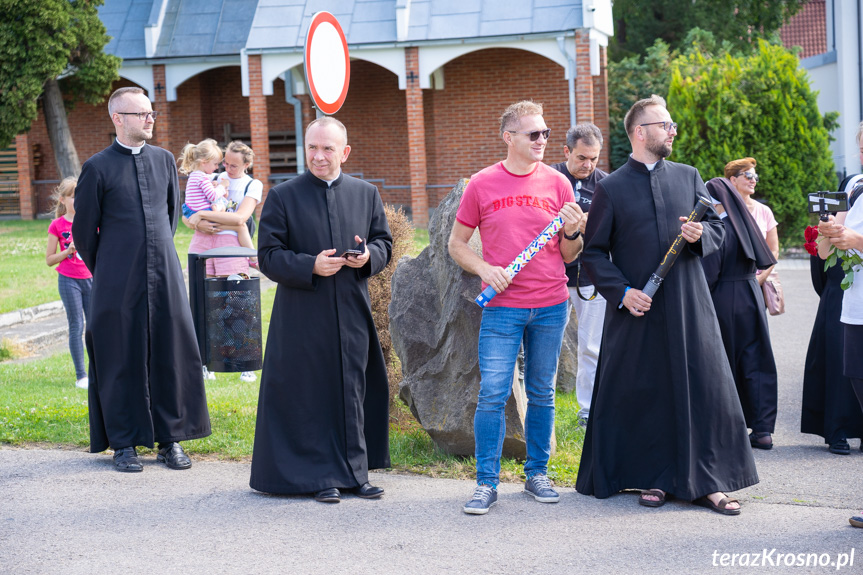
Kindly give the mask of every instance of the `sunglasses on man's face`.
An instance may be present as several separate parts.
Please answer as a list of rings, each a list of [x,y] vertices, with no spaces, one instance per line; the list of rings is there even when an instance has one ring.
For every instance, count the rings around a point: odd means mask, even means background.
[[[546,129],[540,131],[522,132],[511,130],[507,130],[507,132],[526,135],[528,136],[531,142],[535,142],[539,139],[540,135],[546,140],[548,140],[550,133],[550,129]]]
[[[757,174],[750,172],[746,171],[748,172],[743,172],[739,174],[738,173],[738,177],[745,177],[747,180],[756,182],[756,184],[759,180],[759,176]]]

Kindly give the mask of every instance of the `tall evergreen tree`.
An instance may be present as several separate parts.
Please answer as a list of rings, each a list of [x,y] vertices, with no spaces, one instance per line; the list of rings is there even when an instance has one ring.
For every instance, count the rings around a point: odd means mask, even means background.
[[[29,130],[38,113],[37,101],[42,99],[50,138],[61,177],[76,176],[80,171],[80,165],[67,121],[67,111],[76,100],[95,105],[102,102],[118,76],[121,59],[103,52],[109,38],[96,10],[105,0],[0,0],[0,75],[0,147],[7,147],[16,135]]]
[[[697,49],[673,61],[667,104],[673,117],[680,125],[671,159],[698,167],[704,179],[723,175],[725,163],[743,157],[755,157],[760,178],[756,194],[771,207],[779,224],[780,238],[798,241],[807,222],[807,193],[835,189],[837,184],[829,141],[829,132],[836,127],[837,113],[821,114],[807,74],[799,68],[797,57],[785,48],[759,41],[755,52],[739,58],[724,52],[712,56]]]
[[[610,46],[612,61],[636,54],[646,54],[647,49],[659,38],[673,50],[681,48],[688,32],[695,27],[712,32],[718,41],[729,41],[736,49],[747,51],[754,47],[757,39],[772,37],[808,0],[615,0],[613,6],[615,33]]]

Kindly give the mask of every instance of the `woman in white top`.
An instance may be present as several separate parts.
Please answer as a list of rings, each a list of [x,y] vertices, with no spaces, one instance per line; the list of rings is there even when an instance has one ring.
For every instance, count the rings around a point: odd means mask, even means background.
[[[253,165],[254,153],[250,147],[238,141],[233,141],[226,147],[223,163],[225,167],[228,180],[229,199],[237,205],[235,211],[216,212],[212,211],[201,211],[194,213],[189,219],[183,218],[184,223],[198,232],[189,248],[189,253],[199,253],[215,247],[240,246],[236,230],[241,226],[245,226],[248,219],[253,213],[262,198],[263,184],[260,180],[254,179],[245,172]],[[210,258],[206,260],[206,272],[208,276],[228,276],[234,274],[248,272],[248,261],[244,258]],[[256,380],[255,372],[242,372],[241,377],[243,381],[252,382]],[[205,377],[213,379],[212,374],[207,373],[205,368]]]
[[[840,320],[844,325],[845,341],[844,366],[844,375],[850,379],[858,400],[863,408],[863,265],[854,268],[855,278],[850,288],[844,292]],[[863,181],[855,187],[851,194],[853,203],[848,212],[840,212],[834,217],[829,215],[829,221],[819,223],[818,253],[820,258],[825,260],[833,249],[851,250],[863,256]],[[863,122],[860,123],[856,136],[860,151],[860,159],[863,164]],[[850,523],[856,527],[863,527],[863,513],[850,519]]]

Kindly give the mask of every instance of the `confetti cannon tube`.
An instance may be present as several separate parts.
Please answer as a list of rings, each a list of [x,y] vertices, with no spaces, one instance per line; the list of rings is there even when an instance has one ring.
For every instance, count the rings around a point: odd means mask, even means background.
[[[514,278],[519,271],[530,262],[530,261],[542,248],[564,225],[563,220],[561,216],[557,216],[513,261],[506,269],[511,278]],[[491,300],[497,293],[493,287],[490,285],[484,289],[482,293],[475,298],[475,302],[482,308],[486,307]]]
[[[668,250],[659,266],[649,279],[642,291],[647,295],[652,298],[658,290],[664,279],[675,262],[686,240],[685,240],[681,231]],[[707,198],[699,196],[697,201],[692,211],[687,218],[686,222],[700,221],[711,206],[711,201]]]

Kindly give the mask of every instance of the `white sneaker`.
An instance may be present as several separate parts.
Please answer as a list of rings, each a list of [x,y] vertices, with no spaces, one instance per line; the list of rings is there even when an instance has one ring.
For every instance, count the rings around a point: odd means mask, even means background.
[[[82,389],[87,389],[89,385],[89,381],[87,376],[84,377],[76,381],[75,386]]]
[[[216,378],[215,373],[209,372],[206,366],[202,366],[203,378],[205,380],[215,380]]]
[[[257,378],[255,373],[250,371],[246,371],[248,372],[242,372],[240,378],[242,381],[247,382],[255,382]]]

